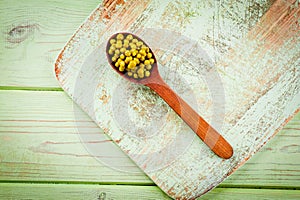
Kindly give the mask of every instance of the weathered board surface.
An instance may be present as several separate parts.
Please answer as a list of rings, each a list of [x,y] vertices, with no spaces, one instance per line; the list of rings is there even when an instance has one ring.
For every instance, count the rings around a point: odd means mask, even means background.
[[[26,199],[40,199],[62,197],[74,199],[79,198],[78,191],[91,191],[90,195],[86,194],[85,199],[96,199],[98,193],[107,192],[106,199],[124,199],[124,193],[128,192],[127,199],[160,199],[165,197],[159,189],[152,189],[152,181],[144,174],[123,154],[115,148],[111,140],[107,139],[105,148],[111,157],[109,158],[103,156],[102,160],[113,159],[114,163],[102,163],[87,152],[78,136],[78,123],[87,128],[93,133],[103,133],[84,113],[74,116],[71,102],[62,92],[40,92],[35,90],[60,90],[53,74],[53,63],[62,46],[66,43],[70,36],[100,1],[90,0],[83,1],[75,0],[71,1],[37,0],[16,1],[2,0],[0,4],[0,90],[7,89],[12,91],[1,91],[0,104],[0,132],[1,136],[0,145],[0,182],[12,182],[8,184],[0,184],[0,192],[1,198]],[[230,188],[217,188],[200,199],[299,199],[299,190],[293,191],[289,189],[299,189],[299,113],[281,132],[258,153],[226,180],[221,186]],[[208,3],[215,6],[215,12],[213,33],[204,38],[201,44],[214,43],[216,49],[222,50],[224,38],[219,34],[224,31],[224,27],[218,25],[228,22],[222,18],[222,13],[227,12],[228,18],[236,23],[230,28],[235,31],[238,29],[242,32],[231,32],[238,39],[247,33],[255,24],[274,1],[249,1],[245,2],[229,1]],[[103,183],[105,187],[90,185],[80,185],[71,183]],[[127,184],[129,189],[123,189],[112,184]],[[193,9],[189,12],[181,13],[193,18],[194,13]],[[30,184],[32,182],[44,182],[42,186]],[[121,170],[129,170],[134,173],[129,175]],[[26,92],[18,91],[18,89],[33,90]],[[70,183],[66,186],[53,183]],[[268,189],[252,189],[254,188],[270,188]],[[143,190],[140,185],[146,185]],[[251,189],[236,189],[238,188],[253,188]],[[244,21],[248,23],[239,24]]]
[[[225,38],[221,46],[204,42],[204,38],[215,34],[213,18],[215,9],[214,4],[190,1],[182,3],[175,1],[144,1],[110,2],[96,9],[71,39],[59,56],[55,68],[57,77],[62,87],[89,115],[129,156],[157,185],[171,197],[181,199],[195,198],[205,193],[214,187],[246,161],[272,137],[300,107],[299,32],[299,11],[298,2],[278,0],[249,32],[245,27],[246,21],[238,23],[243,27],[234,29],[234,21],[226,19],[224,24],[218,24],[218,38]],[[162,100],[143,87],[128,83],[110,69],[105,57],[105,44],[108,37],[117,31],[126,31],[139,34],[154,47],[166,81],[209,121],[218,129],[234,148],[234,155],[231,159],[223,160],[215,156],[201,141],[194,138],[194,134]],[[186,63],[184,59],[194,61],[193,54],[189,54],[194,43],[184,39],[184,35],[199,43],[207,54],[205,59],[209,57],[216,63],[215,67],[199,62]],[[162,33],[162,29],[174,32],[166,37]],[[227,19],[228,13],[224,11],[222,18]],[[224,118],[213,119],[224,113]],[[176,29],[183,35],[175,34]],[[185,13],[194,13],[191,17]],[[176,11],[183,11],[183,16]],[[213,25],[205,28],[205,24]],[[193,9],[197,8],[196,14]]]

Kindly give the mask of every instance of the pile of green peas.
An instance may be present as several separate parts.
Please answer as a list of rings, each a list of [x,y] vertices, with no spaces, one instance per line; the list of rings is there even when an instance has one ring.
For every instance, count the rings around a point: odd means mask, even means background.
[[[151,70],[155,61],[152,53],[148,46],[142,41],[135,37],[131,34],[125,34],[119,33],[114,37],[109,40],[108,53],[110,57],[112,64],[121,72],[125,74],[129,77],[136,79],[140,79],[148,77],[151,75]]]

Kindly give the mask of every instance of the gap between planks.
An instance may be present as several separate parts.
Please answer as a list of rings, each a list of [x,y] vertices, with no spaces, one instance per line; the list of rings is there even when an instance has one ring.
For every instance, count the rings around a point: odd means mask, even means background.
[[[51,184],[72,185],[99,185],[114,186],[112,185],[121,186],[156,186],[156,184],[152,183],[148,183],[128,182],[90,182],[84,181],[86,182],[80,181],[45,181],[17,180],[0,180],[0,185],[3,184],[44,184],[42,185]],[[248,189],[252,189],[273,190],[300,190],[300,186],[292,187],[294,186],[281,186],[255,185],[257,186],[251,185],[237,185],[225,184],[221,184],[216,187],[218,188],[225,188]]]
[[[25,91],[23,90],[28,91],[50,91],[63,92],[63,89],[59,87],[29,87],[23,86],[25,87],[15,86],[0,86],[0,90],[18,90]]]
[[[33,180],[0,180],[0,184],[5,183],[11,183],[30,184],[54,184],[73,185],[110,185],[129,186],[156,186],[156,184],[149,182],[150,183],[142,182],[97,182],[79,181],[49,181],[37,180],[39,181]]]

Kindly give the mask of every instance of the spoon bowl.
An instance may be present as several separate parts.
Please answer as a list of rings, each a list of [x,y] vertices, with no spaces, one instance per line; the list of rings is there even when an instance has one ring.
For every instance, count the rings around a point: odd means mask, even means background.
[[[158,79],[156,78],[161,78],[159,74],[158,69],[157,61],[155,57],[155,55],[151,49],[149,47],[150,54],[151,52],[154,60],[154,62],[150,71],[151,73],[152,74],[148,77],[141,78],[135,79],[133,77],[129,77],[127,74],[129,73],[127,71],[123,72],[119,71],[114,65],[114,63],[111,58],[113,57],[108,54],[111,44],[108,42],[106,48],[106,54],[109,62],[113,69],[119,74],[126,79],[134,83],[145,85],[154,81]],[[129,35],[133,35],[134,38],[137,38],[145,44],[146,44],[144,41],[135,35],[131,33],[123,32],[118,32],[120,33],[116,33],[111,36],[108,41],[112,40],[110,39],[117,38],[115,37],[119,34],[122,34],[126,36]]]
[[[233,154],[233,150],[230,144],[212,127],[200,116],[178,95],[164,82],[159,73],[157,61],[153,52],[143,40],[131,33],[121,32],[123,33],[116,33],[109,38],[106,48],[106,52],[108,60],[112,68],[119,74],[131,82],[144,85],[150,88],[158,94],[183,120],[215,154],[224,159],[229,159]],[[132,66],[136,66],[133,69]],[[128,42],[132,41],[132,43]],[[145,52],[144,54],[143,48]]]

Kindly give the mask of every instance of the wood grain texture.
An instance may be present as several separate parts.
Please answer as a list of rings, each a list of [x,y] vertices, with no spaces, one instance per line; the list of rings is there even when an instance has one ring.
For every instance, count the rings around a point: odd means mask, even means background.
[[[116,183],[120,182],[125,183],[142,183],[146,184],[153,183],[136,166],[125,154],[118,150],[109,138],[82,112],[76,111],[72,102],[63,92],[37,92],[15,91],[1,91],[0,128],[0,136],[1,140],[0,171],[1,180],[57,181],[98,182]],[[95,142],[103,147],[108,149],[102,153],[102,158],[97,159],[87,151],[80,137],[79,131],[83,131],[91,135],[99,134],[99,141],[88,141],[92,144]],[[100,162],[108,159],[111,161],[109,166],[105,163]],[[109,156],[104,153],[108,152]]]
[[[105,57],[105,49],[100,45],[116,31],[128,31],[143,34],[144,41],[149,41],[153,36],[159,44],[152,49],[158,48],[176,51],[172,57],[165,51],[158,59],[163,63],[170,63],[165,66],[169,73],[175,68],[188,82],[198,102],[202,100],[209,105],[205,110],[202,106],[199,112],[206,118],[213,117],[209,111],[213,104],[212,100],[204,97],[204,93],[199,91],[199,64],[190,66],[183,61],[175,62],[178,58],[176,49],[178,40],[171,35],[163,37],[152,29],[141,32],[136,23],[145,27],[173,28],[172,21],[176,24],[181,17],[169,19],[164,18],[169,14],[170,7],[177,6],[178,2],[172,1],[157,5],[155,1],[147,2],[143,6],[130,1],[122,6],[107,23],[102,17],[105,10],[101,7],[92,14],[70,41],[60,55],[56,64],[56,71],[57,77],[63,88],[89,115],[151,178],[161,189],[174,198],[184,199],[193,198],[203,194],[214,187],[246,161],[274,135],[300,107],[299,100],[300,93],[298,60],[299,50],[299,36],[298,27],[299,7],[292,7],[295,1],[289,2],[278,0],[255,27],[243,38],[229,41],[230,50],[223,54],[204,46],[205,51],[215,54],[216,66],[222,81],[226,98],[219,106],[225,106],[224,122],[222,118],[218,123],[224,123],[222,129],[223,135],[234,148],[235,155],[226,161],[218,159],[197,140],[180,146],[188,148],[165,163],[166,158],[170,158],[171,152],[163,149],[174,142],[173,138],[182,137],[180,141],[192,135],[179,121],[169,119],[154,137],[145,139],[143,135],[143,129],[128,130],[120,125],[127,117],[123,117],[119,122],[116,116],[125,116],[126,112],[122,112],[123,105],[116,104],[114,98],[122,96],[122,92],[142,89],[123,82],[121,77],[112,73]],[[180,24],[179,31],[200,43],[211,30],[200,32],[199,26],[193,26],[193,22],[200,23],[203,18],[199,16],[185,24]],[[149,119],[143,119],[138,109],[149,104],[142,99],[146,97],[153,98],[152,94],[145,90],[140,96],[135,96],[130,105],[133,109],[128,111],[129,115],[140,116],[139,122],[148,123]],[[138,17],[133,24],[132,18],[124,18],[123,11],[138,6],[144,11],[136,13]],[[291,34],[284,34],[272,45],[272,37],[268,37],[274,32],[281,32],[285,30]],[[214,71],[212,67],[203,69],[206,77]],[[175,88],[184,85],[177,80],[170,80]],[[184,8],[183,4],[178,7],[184,10],[197,5],[201,7],[201,3],[197,3]],[[169,118],[175,118],[172,111],[168,110],[163,114],[169,114]],[[117,92],[117,88],[123,85],[128,86]],[[175,41],[171,46],[163,44]],[[223,94],[213,92],[217,97]],[[159,104],[163,105],[162,101],[158,99]],[[155,19],[148,17],[156,15]],[[276,21],[276,15],[281,17]],[[212,16],[209,12],[205,16]],[[157,110],[164,110],[163,106]],[[179,125],[184,130],[179,130]],[[182,168],[188,169],[182,172]]]
[[[58,184],[12,184],[0,183],[0,199],[58,199],[75,200],[79,199],[100,200],[119,200],[117,199],[128,200],[136,199],[143,200],[155,200],[159,199],[164,200],[171,199],[161,191],[158,187],[152,186],[140,186],[136,187],[132,186],[106,185],[84,185],[76,184],[78,185]]]
[[[17,86],[28,87],[32,86],[41,87],[59,87],[53,75],[53,64],[60,51],[72,34],[95,8],[100,2],[93,0],[82,1],[78,0],[72,1],[59,1],[47,0],[43,1],[35,0],[17,1],[4,0],[0,2],[0,67],[1,73],[0,86]]]
[[[122,186],[114,185],[110,186],[104,185],[78,185],[50,184],[29,184],[7,183],[0,183],[0,198],[4,199],[66,199],[75,200],[79,199],[108,200],[116,199],[129,200],[135,199],[144,200],[166,200],[171,199],[155,186],[141,186],[137,187],[131,186]],[[300,192],[291,190],[282,190],[248,189],[217,188],[203,197],[196,200],[204,200],[209,199],[222,200],[226,199],[237,200],[243,199],[250,200],[256,200],[260,199],[269,200],[279,200],[283,199],[298,200],[300,197]]]
[[[299,199],[299,191],[287,190],[272,190],[260,189],[262,190],[256,189],[234,189],[220,188],[216,188],[216,189],[210,192],[206,195],[202,197],[198,198],[198,200],[208,200],[212,199],[221,200],[224,198],[226,199],[227,198],[232,200],[247,199],[259,200],[276,199],[280,200],[283,199]]]
[[[83,112],[74,110],[72,102],[63,92],[14,91],[0,91],[1,106],[0,113],[0,181],[67,182],[116,183],[125,184],[152,185],[152,181],[120,150],[112,148],[113,142],[104,135],[102,130]],[[285,127],[280,133],[243,166],[221,184],[227,187],[242,187],[283,188],[287,187],[291,189],[300,187],[299,154],[300,128],[300,112]],[[86,147],[79,136],[80,127],[84,127],[91,134],[99,134],[102,138],[107,149],[102,157],[96,158],[87,151]],[[114,162],[105,162],[110,158]],[[99,146],[104,143],[97,143]],[[77,112],[76,117],[73,112]]]

